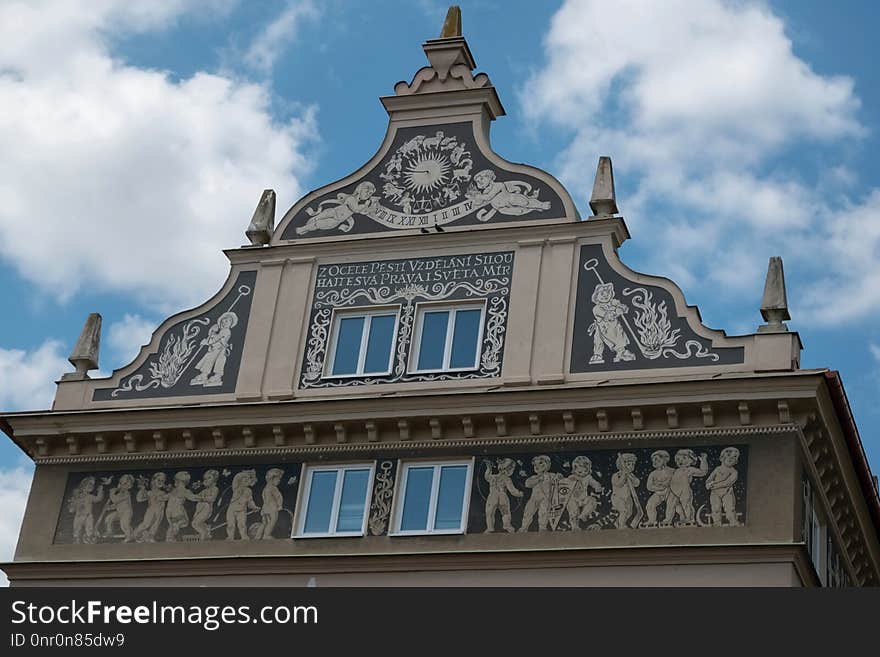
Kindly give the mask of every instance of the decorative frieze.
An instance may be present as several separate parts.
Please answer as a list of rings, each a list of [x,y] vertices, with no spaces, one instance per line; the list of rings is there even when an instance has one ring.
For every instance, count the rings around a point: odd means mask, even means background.
[[[722,447],[673,447],[662,449],[591,450],[556,453],[511,454],[482,460],[474,474],[468,533],[502,531],[511,532],[620,529],[696,526],[738,526],[746,523],[746,480],[748,448],[744,445]]]
[[[210,540],[241,540],[283,538],[291,535],[300,464],[283,463],[276,465],[232,465],[73,473],[69,475],[54,538],[56,544],[83,543],[111,543],[196,542]]]
[[[590,449],[581,447],[561,452],[496,452],[476,457],[470,497],[467,533],[482,533],[499,529],[510,532],[727,526],[744,525],[748,446],[683,446],[679,443],[665,448]],[[54,536],[54,543],[199,542],[209,540],[244,540],[289,538],[293,535],[298,480],[303,463],[277,462],[245,465],[217,464],[70,473]],[[379,454],[368,504],[368,534],[381,536],[389,531],[398,458]]]

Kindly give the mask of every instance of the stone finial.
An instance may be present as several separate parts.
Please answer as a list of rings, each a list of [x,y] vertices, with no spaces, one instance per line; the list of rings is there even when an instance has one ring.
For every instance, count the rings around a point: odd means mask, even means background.
[[[445,38],[462,37],[462,20],[460,7],[454,5],[449,7],[439,38]]]
[[[275,191],[267,188],[263,193],[253,215],[252,219],[246,231],[246,235],[253,246],[260,246],[269,243],[274,229],[276,202],[276,196]]]
[[[80,335],[68,359],[71,364],[76,368],[76,372],[64,374],[62,380],[82,380],[88,378],[87,372],[98,368],[98,363],[102,317],[99,313],[91,313],[87,319]]]
[[[591,197],[589,204],[595,216],[600,217],[605,217],[612,216],[618,213],[618,208],[616,202],[616,197],[611,157],[601,156],[598,164]]]
[[[788,308],[782,257],[774,256],[769,259],[768,269],[760,309],[762,316],[767,323],[758,327],[758,332],[785,332],[789,330],[784,321],[791,319]]]

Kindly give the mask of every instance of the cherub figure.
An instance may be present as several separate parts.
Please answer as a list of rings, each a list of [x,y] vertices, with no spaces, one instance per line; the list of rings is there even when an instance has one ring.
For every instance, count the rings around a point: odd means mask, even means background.
[[[262,522],[262,530],[260,536],[263,539],[271,539],[277,521],[278,515],[283,506],[283,499],[278,487],[284,472],[281,468],[271,468],[266,472],[265,479],[265,485],[261,492],[262,504],[261,514]]]
[[[193,494],[188,488],[192,476],[186,471],[180,471],[175,474],[173,486],[168,496],[165,513],[168,524],[166,531],[166,542],[176,542],[181,530],[189,524],[189,517],[183,502],[193,499]]]
[[[645,487],[652,493],[646,504],[647,526],[658,526],[658,508],[661,503],[666,503],[668,508],[669,489],[674,469],[669,467],[670,455],[667,450],[656,450],[651,455],[651,461],[654,469],[648,476]]]
[[[246,524],[246,517],[249,511],[256,511],[260,508],[255,504],[251,487],[256,484],[257,478],[254,469],[239,471],[233,478],[232,485],[232,496],[227,508],[226,521],[227,540],[235,540],[237,529],[240,540],[249,540]]]
[[[572,473],[566,478],[562,480],[570,486],[570,493],[566,503],[569,519],[570,530],[579,529],[579,523],[588,519],[595,511],[598,505],[597,499],[589,493],[591,488],[598,493],[603,492],[604,488],[592,475],[592,461],[586,456],[576,456],[572,461]]]
[[[133,534],[138,541],[154,542],[164,516],[165,506],[169,495],[166,489],[166,475],[162,472],[157,472],[151,478],[148,490],[145,479],[139,478],[138,482],[139,488],[136,496],[137,502],[147,502],[147,508],[140,524],[134,529]]]
[[[87,476],[81,480],[73,492],[68,502],[69,511],[74,514],[73,525],[73,543],[94,543],[96,538],[93,510],[93,505],[103,500],[103,485],[98,485],[95,491],[96,481],[95,476]]]
[[[538,455],[532,459],[532,464],[535,474],[526,479],[525,485],[532,490],[524,510],[522,523],[519,532],[528,532],[536,513],[538,517],[538,531],[544,531],[550,528],[550,515],[551,505],[557,496],[558,484],[562,474],[550,472],[551,460],[548,455]]]
[[[119,479],[117,485],[109,490],[107,513],[104,519],[105,535],[112,535],[114,524],[118,524],[124,538],[124,542],[129,542],[133,540],[132,521],[133,514],[131,492],[135,482],[133,475],[129,474],[122,474]]]
[[[633,475],[637,461],[636,455],[632,453],[619,453],[616,460],[617,471],[613,474],[611,479],[612,487],[611,500],[612,508],[617,512],[616,525],[617,529],[624,529],[629,527],[636,528],[641,520],[643,512],[636,490],[640,483],[639,479]]]
[[[679,449],[675,455],[676,466],[671,478],[669,488],[669,494],[666,505],[666,514],[664,525],[671,525],[677,513],[682,525],[692,525],[695,520],[695,511],[693,505],[693,492],[691,484],[693,477],[705,477],[708,472],[708,456],[704,453],[700,454],[700,467],[693,466],[698,461],[694,451],[690,449]]]
[[[507,215],[522,215],[537,210],[546,210],[550,208],[550,202],[538,200],[539,190],[522,181],[514,181],[498,182],[494,171],[485,168],[474,175],[473,183],[465,194],[478,206],[490,204],[492,209],[483,208],[477,214],[477,218],[482,222],[488,221],[498,212]]]
[[[311,217],[305,224],[296,228],[296,234],[301,235],[317,230],[330,230],[338,227],[342,232],[349,232],[354,226],[354,213],[372,216],[378,201],[378,197],[374,197],[376,190],[375,185],[369,181],[362,181],[351,194],[339,193],[335,199],[324,200],[319,204],[317,209],[307,208],[306,213]]]
[[[736,526],[740,524],[736,514],[736,500],[733,487],[738,478],[738,472],[735,467],[738,463],[740,452],[736,447],[726,447],[721,451],[720,456],[721,465],[717,466],[708,477],[705,484],[710,493],[710,503],[713,526],[722,526],[722,511],[730,526]]]
[[[487,528],[484,533],[494,532],[496,511],[501,511],[502,528],[512,534],[515,530],[511,523],[511,516],[510,501],[508,493],[517,497],[523,497],[523,493],[515,487],[511,479],[516,469],[516,462],[509,458],[502,458],[497,463],[497,473],[492,472],[493,467],[491,461],[484,461],[485,465],[484,477],[489,485],[489,494],[486,499],[485,516]]]
[[[191,526],[197,533],[200,540],[206,540],[210,538],[211,530],[208,526],[207,522],[212,512],[214,503],[219,493],[219,489],[217,483],[219,476],[218,470],[210,469],[203,474],[201,482],[202,486],[200,491],[197,493],[190,492],[190,500],[196,502],[196,506],[192,517]]]
[[[593,354],[589,361],[590,365],[604,363],[604,353],[606,346],[614,350],[614,362],[635,360],[635,355],[627,348],[630,342],[620,318],[628,312],[628,307],[616,299],[613,284],[610,282],[597,284],[592,295],[594,322],[588,327],[588,334],[593,336],[594,345]]]
[[[201,341],[201,345],[206,346],[208,350],[194,367],[200,373],[190,381],[190,385],[202,385],[206,387],[214,387],[222,385],[222,381],[226,362],[231,349],[230,341],[231,337],[231,329],[238,324],[238,316],[233,312],[229,311],[220,315],[216,322],[210,329],[206,338]]]

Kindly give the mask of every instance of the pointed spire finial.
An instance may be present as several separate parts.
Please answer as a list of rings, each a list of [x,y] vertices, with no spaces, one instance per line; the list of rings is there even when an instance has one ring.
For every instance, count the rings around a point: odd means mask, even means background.
[[[253,215],[252,219],[246,231],[246,235],[252,245],[257,246],[268,244],[274,231],[274,227],[276,204],[276,196],[275,191],[267,188],[263,193]]]
[[[785,332],[789,330],[784,321],[791,319],[788,308],[782,257],[774,256],[769,259],[768,268],[760,309],[762,316],[767,323],[758,327],[758,332]]]
[[[82,380],[88,378],[87,371],[98,368],[98,362],[102,316],[97,313],[91,313],[87,319],[80,335],[70,355],[68,361],[77,368],[75,372],[66,374],[61,378],[71,380]]]
[[[598,164],[592,193],[590,201],[590,206],[595,216],[600,217],[605,217],[612,216],[618,213],[618,208],[616,202],[616,197],[611,158],[607,156],[600,156]]]
[[[461,11],[459,6],[454,5],[449,7],[439,38],[453,38],[462,36],[462,22]]]

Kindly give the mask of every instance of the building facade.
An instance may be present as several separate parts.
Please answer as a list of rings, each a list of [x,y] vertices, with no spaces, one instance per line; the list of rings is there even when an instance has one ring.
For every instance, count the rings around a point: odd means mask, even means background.
[[[246,232],[252,244],[227,251],[231,272],[219,292],[201,306],[165,319],[133,362],[105,379],[88,378],[97,361],[101,317],[91,316],[71,358],[77,370],[61,378],[52,411],[3,414],[0,426],[35,462],[36,471],[14,559],[3,566],[13,585],[239,584],[244,585],[681,585],[863,586],[880,583],[880,502],[839,377],[835,371],[800,369],[800,337],[789,329],[781,260],[771,259],[761,310],[766,321],[753,335],[733,336],[706,327],[672,280],[631,271],[618,256],[629,232],[617,210],[610,159],[600,158],[588,217],[581,217],[565,187],[543,170],[506,161],[490,148],[489,125],[505,111],[487,74],[478,73],[454,11],[440,36],[423,44],[429,63],[382,100],[390,118],[380,149],[357,172],[304,196],[275,223],[275,193],[266,191]]]

